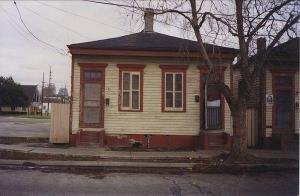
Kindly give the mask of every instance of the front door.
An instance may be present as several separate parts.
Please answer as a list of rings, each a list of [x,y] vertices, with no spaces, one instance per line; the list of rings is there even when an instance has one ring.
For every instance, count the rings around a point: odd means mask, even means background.
[[[105,78],[104,73],[105,73],[103,69],[96,67],[84,67],[84,65],[81,69],[81,95],[80,100],[81,98],[80,111],[80,128],[104,128],[104,80]]]
[[[274,74],[273,77],[273,93],[274,97],[273,114],[273,128],[274,132],[280,132],[282,133],[289,132],[293,131],[294,125],[294,79],[293,75],[289,74]]]

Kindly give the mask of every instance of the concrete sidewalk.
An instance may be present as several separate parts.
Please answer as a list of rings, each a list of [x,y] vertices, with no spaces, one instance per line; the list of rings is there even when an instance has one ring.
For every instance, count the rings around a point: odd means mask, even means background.
[[[215,150],[208,150],[186,151],[168,151],[160,152],[138,151],[113,151],[103,148],[93,146],[85,147],[77,147],[57,146],[49,145],[45,143],[40,143],[36,144],[32,143],[22,143],[20,144],[13,144],[8,145],[4,144],[0,144],[0,150],[14,151],[26,153],[30,153],[52,155],[76,156],[83,157],[96,157],[100,159],[114,159],[141,160],[170,160],[175,159],[196,160],[210,158],[221,154],[225,151]],[[276,151],[272,150],[254,150],[252,149],[248,151],[257,158],[274,159],[282,159],[299,160],[299,153],[297,152]]]

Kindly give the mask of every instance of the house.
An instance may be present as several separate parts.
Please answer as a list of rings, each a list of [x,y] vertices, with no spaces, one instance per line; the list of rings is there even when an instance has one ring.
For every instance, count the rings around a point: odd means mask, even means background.
[[[257,96],[248,101],[247,121],[248,135],[248,147],[282,149],[290,150],[294,149],[298,149],[299,131],[299,79],[299,38],[295,38],[278,45],[271,49],[266,60],[261,74],[258,81],[254,81],[254,89]],[[260,60],[259,56],[266,48],[266,42],[265,38],[259,38],[257,41],[257,54],[249,58],[249,63],[255,63]],[[237,66],[233,66],[232,80],[234,81],[233,88],[237,89],[239,78],[239,69]]]
[[[46,96],[48,97],[44,97],[42,105],[42,113],[45,114],[51,114],[51,104],[54,103],[63,103],[62,98],[58,96]]]
[[[97,143],[101,146],[139,146],[147,148],[193,149],[199,146],[203,148],[229,147],[231,143],[232,125],[229,107],[223,97],[215,90],[214,86],[205,82],[208,74],[206,65],[200,55],[198,46],[196,42],[159,33],[153,31],[153,12],[146,10],[145,15],[145,29],[141,32],[115,38],[75,44],[68,45],[72,58],[70,129],[70,144],[76,144]],[[206,49],[212,59],[218,66],[220,77],[227,85],[232,86],[231,73],[231,64],[238,51],[236,49],[205,44]]]
[[[1,111],[3,112],[7,112],[24,113],[30,114],[33,113],[37,113],[39,110],[39,94],[37,85],[21,85],[21,86],[23,89],[25,96],[28,98],[29,104],[27,107],[1,107]]]
[[[258,121],[259,132],[258,133],[258,140],[266,147],[285,149],[288,149],[292,147],[298,149],[299,131],[300,127],[299,122],[299,75],[299,52],[300,38],[298,37],[278,45],[272,49],[265,63],[265,69],[261,77],[261,86],[259,90],[260,96],[260,100],[259,102],[260,106],[258,112],[263,114]],[[259,41],[262,48],[266,47],[263,39]]]

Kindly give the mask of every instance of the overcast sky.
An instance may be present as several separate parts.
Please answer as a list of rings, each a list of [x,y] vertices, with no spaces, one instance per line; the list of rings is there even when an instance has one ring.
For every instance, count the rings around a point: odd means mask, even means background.
[[[79,1],[16,1],[24,22],[32,33],[39,39],[58,48],[56,50],[51,47],[38,41],[29,33],[21,22],[16,8],[13,1],[0,1],[0,22],[1,26],[0,35],[0,75],[5,76],[12,76],[18,82],[22,84],[37,84],[41,85],[42,77],[42,73],[45,72],[45,80],[48,81],[50,65],[52,67],[53,75],[53,81],[56,85],[57,90],[65,85],[70,89],[70,83],[71,57],[60,54],[57,50],[63,50],[67,51],[66,45],[73,43],[83,42],[115,37],[137,32],[140,32],[143,28],[142,20],[135,21],[133,22],[127,12],[121,8],[111,6]],[[180,37],[191,38],[181,30],[170,26],[155,23],[154,31]]]

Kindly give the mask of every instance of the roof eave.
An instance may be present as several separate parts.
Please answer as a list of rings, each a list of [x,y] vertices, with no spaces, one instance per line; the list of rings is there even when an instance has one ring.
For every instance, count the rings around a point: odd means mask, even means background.
[[[146,51],[126,50],[108,50],[96,49],[76,48],[70,48],[68,45],[71,54],[74,55],[101,55],[122,56],[137,56],[158,57],[191,57],[198,58],[202,55],[198,52],[188,52],[184,51],[180,52],[170,51]],[[226,52],[219,54],[214,54],[214,57],[218,58],[233,58],[238,54],[238,50],[234,51],[236,52]],[[212,57],[212,54],[208,54],[211,55]]]

